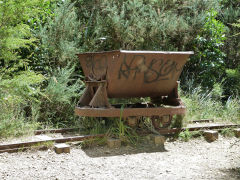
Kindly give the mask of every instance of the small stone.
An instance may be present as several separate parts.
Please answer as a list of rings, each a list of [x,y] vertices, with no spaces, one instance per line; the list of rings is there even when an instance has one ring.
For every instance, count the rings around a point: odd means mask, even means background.
[[[240,128],[236,129],[234,129],[234,131],[235,137],[239,138],[240,136]]]
[[[153,140],[155,145],[158,146],[164,146],[165,141],[165,137],[160,135],[151,135],[152,140]]]
[[[109,148],[117,148],[121,147],[121,140],[120,139],[108,138],[107,140],[107,144]]]
[[[203,132],[204,136],[206,140],[206,141],[211,142],[212,142],[218,139],[218,131],[211,130],[207,130]]]
[[[62,152],[66,153],[70,153],[70,146],[64,143],[60,144],[56,144],[54,145],[55,149],[55,151],[57,154],[64,153]]]
[[[66,153],[70,153],[70,147],[65,147],[64,149],[63,147],[63,152]]]

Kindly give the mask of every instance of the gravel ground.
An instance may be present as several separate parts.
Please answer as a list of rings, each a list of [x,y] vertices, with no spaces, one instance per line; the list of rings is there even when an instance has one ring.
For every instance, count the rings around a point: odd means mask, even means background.
[[[151,180],[168,179],[172,180],[177,179],[240,179],[240,142],[235,138],[224,138],[220,137],[216,142],[208,143],[200,138],[191,140],[188,142],[173,141],[175,142],[165,142],[165,149],[155,147],[154,145],[148,145],[144,144],[137,147],[123,146],[118,149],[110,149],[106,146],[102,147],[95,147],[86,149],[82,149],[76,146],[71,148],[71,154],[56,154],[53,150],[39,151],[33,150],[26,152],[20,152],[11,154],[7,153],[0,154],[0,179],[22,179],[26,180],[31,179],[79,179],[122,179],[126,180],[131,179],[151,179]]]

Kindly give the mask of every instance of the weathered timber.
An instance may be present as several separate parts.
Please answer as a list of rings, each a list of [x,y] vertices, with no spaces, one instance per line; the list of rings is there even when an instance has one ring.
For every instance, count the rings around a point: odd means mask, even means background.
[[[66,153],[70,153],[70,146],[68,144],[62,143],[60,144],[55,144],[54,147],[55,151],[57,154]]]
[[[206,141],[211,142],[212,142],[218,139],[218,131],[211,130],[207,130],[203,132],[204,136],[206,140]]]
[[[237,138],[240,138],[240,128],[236,129],[234,129],[234,133]]]
[[[164,148],[165,138],[166,137],[159,135],[153,135],[149,138],[151,138],[156,146],[163,146]]]
[[[121,140],[119,139],[112,138],[108,138],[107,140],[107,144],[109,148],[117,148],[121,147]]]

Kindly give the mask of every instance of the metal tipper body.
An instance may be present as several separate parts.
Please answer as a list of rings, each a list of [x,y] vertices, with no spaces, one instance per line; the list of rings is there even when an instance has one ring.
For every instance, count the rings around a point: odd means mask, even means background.
[[[185,114],[185,107],[181,101],[178,94],[178,80],[184,65],[187,61],[188,57],[194,53],[190,51],[186,52],[154,51],[136,51],[116,50],[118,51],[97,52],[77,54],[79,58],[85,77],[86,88],[75,110],[75,113],[80,116],[99,117],[120,117],[120,113],[122,117],[139,117],[143,116],[156,117],[156,116],[161,117],[165,115],[171,116],[175,114]],[[150,97],[152,101],[144,104],[138,103],[137,104],[125,105],[124,109],[121,109],[119,105],[109,104],[109,98],[139,98],[141,97]]]

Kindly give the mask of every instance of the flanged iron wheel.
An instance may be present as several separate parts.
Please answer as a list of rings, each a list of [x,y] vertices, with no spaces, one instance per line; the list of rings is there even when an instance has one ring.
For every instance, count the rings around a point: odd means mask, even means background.
[[[128,126],[133,127],[137,127],[139,124],[139,117],[134,117],[136,116],[132,117],[134,116],[130,117],[127,117],[126,119]]]
[[[157,130],[169,128],[171,124],[172,118],[172,116],[170,115],[166,115],[164,116],[160,116],[162,117],[156,116],[152,116],[151,119],[153,127]]]

